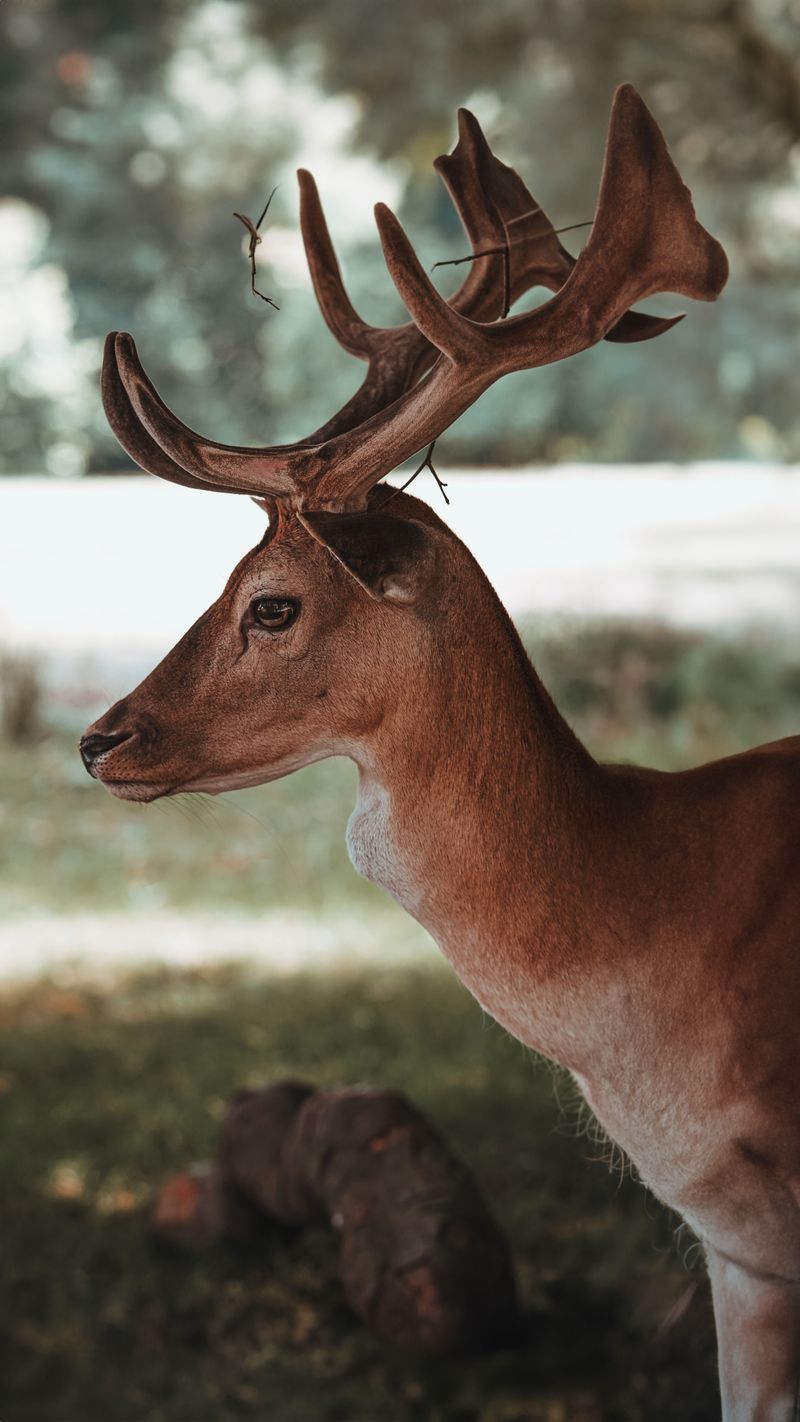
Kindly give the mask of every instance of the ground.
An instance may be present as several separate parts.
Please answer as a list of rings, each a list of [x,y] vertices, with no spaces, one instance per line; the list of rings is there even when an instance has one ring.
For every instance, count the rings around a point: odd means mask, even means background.
[[[112,994],[42,985],[6,994],[3,1010],[2,1129],[12,1147],[4,1171],[2,1422],[221,1422],[268,1418],[278,1422],[558,1422],[700,1421],[714,1416],[716,1391],[711,1321],[702,1270],[690,1240],[675,1241],[676,1223],[584,1132],[571,1087],[488,1021],[443,965],[426,968],[272,979],[232,968],[191,973],[155,972],[118,982]],[[223,1101],[240,1084],[268,1081],[290,1074],[324,1086],[361,1080],[401,1088],[436,1119],[473,1170],[512,1243],[526,1319],[523,1343],[489,1357],[434,1361],[404,1355],[370,1337],[348,1310],[337,1279],[335,1235],[316,1231],[294,1238],[268,1234],[258,1250],[220,1246],[194,1258],[159,1247],[147,1235],[147,1202],[166,1172],[212,1155]]]

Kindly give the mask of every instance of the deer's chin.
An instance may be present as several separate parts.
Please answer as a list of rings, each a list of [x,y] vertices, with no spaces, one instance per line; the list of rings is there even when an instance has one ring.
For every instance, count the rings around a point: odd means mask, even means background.
[[[176,786],[167,794],[200,793],[214,795],[236,790],[256,787],[284,777],[292,773],[297,767],[293,765],[286,767],[224,773],[214,776],[210,775],[198,778]]]
[[[254,787],[290,773],[290,769],[276,771],[263,770],[203,776],[191,779],[160,783],[128,779],[124,780],[95,776],[109,793],[118,799],[143,803],[149,803],[161,798],[193,793],[218,794],[238,789]]]
[[[285,777],[319,760],[338,752],[327,746],[312,752],[306,750],[289,754],[266,766],[242,768],[216,772],[210,771],[174,785],[172,789],[163,793],[175,794],[190,793],[219,794],[239,789],[251,788],[270,783]]]
[[[174,788],[168,785],[161,785],[138,781],[125,780],[101,779],[101,783],[115,798],[142,803],[148,803],[175,792]]]
[[[98,773],[96,768],[92,773],[115,798],[143,803],[149,803],[160,798],[195,793],[215,795],[240,789],[256,787],[285,777],[315,760],[323,758],[332,753],[328,748],[313,754],[304,753],[288,755],[270,766],[217,771],[210,770],[184,778],[186,769],[180,774],[174,774],[169,781],[158,782],[132,779],[118,779]]]

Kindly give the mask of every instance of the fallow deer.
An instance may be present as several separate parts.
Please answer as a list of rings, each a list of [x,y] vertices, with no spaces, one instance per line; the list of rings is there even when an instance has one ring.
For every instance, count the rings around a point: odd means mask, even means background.
[[[596,214],[588,243],[574,261],[516,173],[495,159],[472,115],[461,112],[457,147],[436,163],[460,213],[476,259],[450,302],[439,296],[390,210],[375,209],[386,262],[412,322],[380,330],[359,319],[345,292],[313,180],[300,173],[301,224],[314,286],[326,323],[344,348],[370,363],[362,388],[322,427],[297,444],[259,449],[219,445],[192,432],[168,410],[143,371],[130,335],[109,336],[102,379],[106,414],[123,447],[146,471],[194,488],[253,495],[270,515],[266,534],[233,572],[223,593],[144,682],[91,726],[80,746],[88,770],[117,797],[144,802],[185,791],[215,792],[270,781],[327,756],[348,756],[358,767],[361,785],[346,837],[355,869],[385,887],[432,935],[474,996],[511,1034],[570,1071],[597,1117],[652,1191],[687,1220],[706,1252],[716,1318],[724,1418],[785,1422],[800,1417],[800,736],[678,774],[596,762],[562,719],[534,671],[505,609],[468,551],[424,502],[379,482],[413,452],[427,446],[500,375],[560,360],[601,341],[650,339],[674,323],[630,311],[633,302],[664,291],[712,301],[725,284],[728,263],[720,246],[700,225],[656,123],[632,87],[623,85],[614,98]],[[508,318],[509,304],[537,284],[555,293],[536,309]]]

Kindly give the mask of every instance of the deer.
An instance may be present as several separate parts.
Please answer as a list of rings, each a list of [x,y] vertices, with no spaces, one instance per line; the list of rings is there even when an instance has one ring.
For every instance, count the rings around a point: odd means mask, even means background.
[[[349,300],[313,178],[299,172],[301,230],[321,315],[341,347],[368,364],[362,386],[326,424],[296,443],[258,448],[218,444],[190,430],[168,409],[143,369],[132,336],[113,332],[107,339],[101,384],[105,413],[122,447],[144,471],[191,488],[251,496],[268,516],[265,535],[235,567],[223,592],[144,681],[91,725],[79,745],[87,771],[119,799],[146,802],[186,792],[215,793],[269,782],[328,756],[347,756],[358,768],[358,797],[346,830],[351,862],[423,925],[474,997],[510,1034],[569,1073],[604,1130],[626,1155],[643,1183],[694,1230],[707,1262],[716,1329],[724,1422],[798,1422],[800,1398],[800,735],[677,773],[597,761],[567,725],[539,679],[510,618],[472,555],[428,504],[386,480],[401,463],[430,444],[500,376],[562,360],[599,343],[653,340],[683,318],[650,316],[634,306],[657,292],[714,301],[728,278],[726,253],[700,223],[653,115],[630,84],[613,98],[596,210],[588,241],[574,259],[518,174],[494,155],[473,115],[461,109],[457,145],[436,162],[472,246],[467,275],[451,299],[442,298],[393,212],[379,204],[374,211],[387,267],[410,320],[381,329],[362,320]],[[540,305],[511,316],[511,305],[536,286],[550,293]]]

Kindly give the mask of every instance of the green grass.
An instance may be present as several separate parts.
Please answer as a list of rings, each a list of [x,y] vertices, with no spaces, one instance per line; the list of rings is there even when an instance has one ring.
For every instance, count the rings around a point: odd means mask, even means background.
[[[0,1412],[4,1422],[373,1422],[507,1422],[692,1419],[713,1417],[715,1389],[710,1323],[701,1275],[691,1322],[658,1339],[657,1328],[692,1281],[673,1243],[674,1224],[635,1182],[597,1161],[604,1149],[577,1135],[572,1093],[562,1081],[560,1108],[552,1074],[488,1021],[443,966],[427,970],[273,981],[230,970],[188,974],[157,973],[121,982],[111,995],[43,986],[6,996],[3,1013],[4,1219]],[[245,1255],[222,1245],[199,1257],[172,1253],[149,1241],[145,1203],[164,1173],[212,1154],[223,1101],[239,1084],[273,1080],[288,1073],[324,1085],[363,1080],[401,1088],[434,1117],[472,1168],[513,1244],[526,1320],[525,1344],[487,1358],[438,1361],[405,1355],[373,1339],[349,1313],[338,1284],[335,1237],[314,1231],[291,1241],[276,1235]]]

